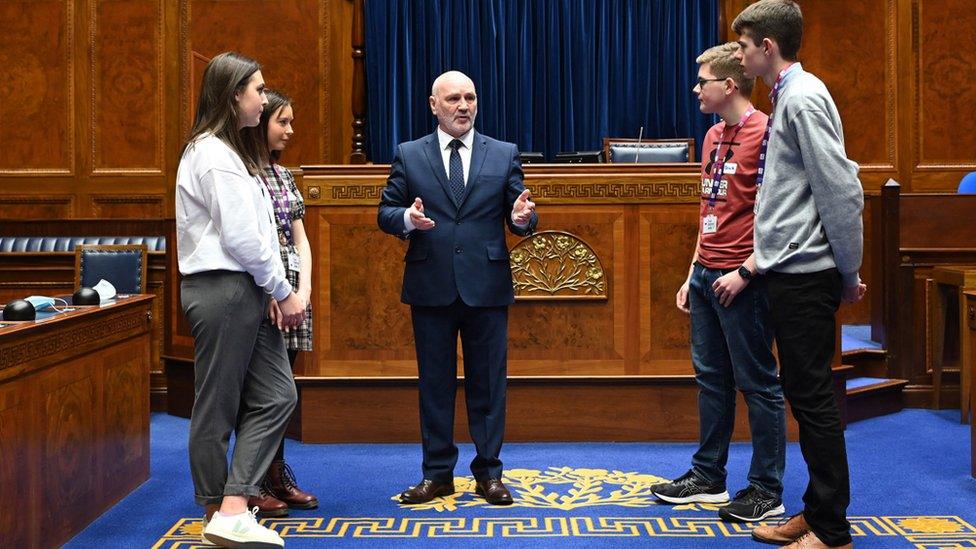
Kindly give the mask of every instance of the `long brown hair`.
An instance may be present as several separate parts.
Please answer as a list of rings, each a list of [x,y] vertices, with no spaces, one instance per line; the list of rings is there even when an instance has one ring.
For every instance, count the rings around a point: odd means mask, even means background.
[[[281,151],[271,150],[267,137],[269,126],[273,118],[281,108],[292,105],[291,99],[282,92],[266,88],[265,92],[268,101],[261,115],[259,124],[255,127],[242,129],[242,137],[247,147],[253,147],[257,152],[262,166],[280,162]]]
[[[203,133],[212,133],[238,154],[251,175],[256,175],[260,170],[260,157],[256,148],[244,140],[239,129],[240,115],[235,94],[245,90],[250,79],[261,67],[256,61],[236,52],[225,52],[216,56],[208,63],[203,76],[194,123],[184,149]]]

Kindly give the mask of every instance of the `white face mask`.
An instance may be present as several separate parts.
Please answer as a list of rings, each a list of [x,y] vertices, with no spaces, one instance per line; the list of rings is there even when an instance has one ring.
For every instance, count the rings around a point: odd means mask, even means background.
[[[44,296],[35,296],[27,296],[25,300],[31,303],[37,312],[47,311],[62,312],[67,311],[67,302],[63,299]],[[60,302],[63,308],[59,310],[56,306],[56,302]]]
[[[115,287],[109,282],[103,279],[101,279],[92,289],[99,294],[100,302],[104,303],[116,297],[117,293]]]

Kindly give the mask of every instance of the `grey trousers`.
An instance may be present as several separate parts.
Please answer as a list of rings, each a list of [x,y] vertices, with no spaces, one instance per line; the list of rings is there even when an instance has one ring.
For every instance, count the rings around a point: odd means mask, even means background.
[[[191,419],[188,448],[196,502],[201,505],[219,504],[225,495],[259,496],[259,487],[277,449],[297,400],[297,394],[281,332],[267,320],[268,297],[247,272],[211,271],[185,276],[181,284],[182,307],[195,341],[195,399]],[[227,454],[231,432],[236,433],[236,441],[228,470]]]

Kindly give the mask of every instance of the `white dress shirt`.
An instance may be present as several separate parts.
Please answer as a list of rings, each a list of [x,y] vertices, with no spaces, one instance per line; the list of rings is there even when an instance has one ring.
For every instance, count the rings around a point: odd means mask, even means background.
[[[282,264],[272,204],[264,186],[248,172],[241,159],[230,147],[214,135],[206,133],[187,146],[178,168],[176,192],[176,210],[178,266],[183,275],[216,270],[246,272],[252,275],[256,283],[277,300],[284,300],[292,291]]]

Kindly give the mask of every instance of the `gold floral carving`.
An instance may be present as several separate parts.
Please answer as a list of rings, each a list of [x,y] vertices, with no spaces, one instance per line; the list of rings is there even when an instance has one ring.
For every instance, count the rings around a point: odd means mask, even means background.
[[[650,486],[667,480],[654,475],[615,470],[563,467],[550,467],[544,471],[529,469],[511,469],[503,472],[504,482],[512,493],[515,507],[540,508],[570,510],[587,507],[609,506],[635,508],[646,507],[658,504]],[[475,495],[475,482],[473,477],[454,477],[456,492],[449,496],[434,499],[428,503],[403,506],[413,510],[455,511],[459,508],[479,506],[491,506],[481,497]]]
[[[524,239],[511,250],[510,259],[516,300],[573,300],[577,299],[596,300],[607,300],[607,278],[602,264],[590,246],[574,235],[560,231],[542,231]]]

